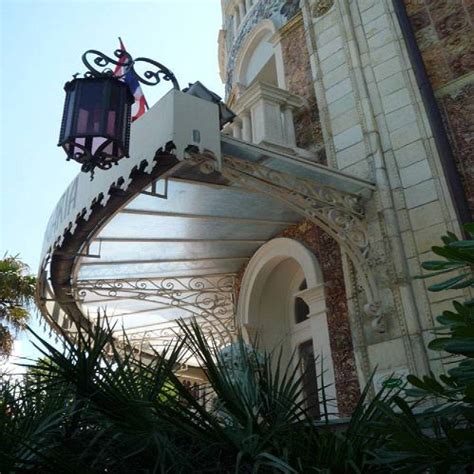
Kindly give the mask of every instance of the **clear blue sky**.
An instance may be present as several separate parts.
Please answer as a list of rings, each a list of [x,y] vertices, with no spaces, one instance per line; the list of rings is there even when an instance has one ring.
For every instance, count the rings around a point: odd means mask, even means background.
[[[1,38],[0,179],[0,253],[19,254],[35,274],[38,268],[43,235],[49,216],[62,193],[79,170],[79,165],[65,161],[65,154],[57,145],[64,96],[63,85],[74,73],[86,71],[80,58],[87,49],[96,49],[110,55],[118,46],[118,36],[122,37],[127,49],[132,55],[149,57],[163,63],[175,73],[182,87],[196,80],[223,96],[223,86],[218,75],[217,38],[221,22],[220,0],[155,0],[151,1],[117,0],[0,0]],[[166,83],[153,87],[142,86],[150,107],[170,87]],[[22,353],[31,353],[24,335],[20,344]]]

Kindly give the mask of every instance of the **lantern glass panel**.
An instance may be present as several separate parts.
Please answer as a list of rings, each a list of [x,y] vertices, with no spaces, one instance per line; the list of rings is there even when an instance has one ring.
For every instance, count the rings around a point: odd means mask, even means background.
[[[96,77],[92,78],[75,79],[65,85],[66,98],[59,144],[63,146],[69,158],[82,162],[87,161],[94,157],[94,160],[100,159],[103,163],[116,161],[121,158],[128,155],[131,106],[134,100],[127,84],[113,77]]]
[[[66,99],[65,108],[64,112],[65,116],[65,125],[64,136],[67,137],[71,135],[71,131],[73,120],[75,107],[74,107],[76,96],[76,92],[74,88],[67,94]]]
[[[103,81],[97,81],[91,80],[81,84],[77,107],[78,107],[75,135],[80,136],[93,135],[97,136],[102,134],[101,126],[102,118],[105,112],[104,107],[104,99],[106,95],[106,83]]]

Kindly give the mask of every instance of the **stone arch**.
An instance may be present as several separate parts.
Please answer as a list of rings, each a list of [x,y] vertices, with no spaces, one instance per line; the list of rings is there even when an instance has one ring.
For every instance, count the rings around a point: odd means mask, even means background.
[[[314,355],[324,357],[325,382],[334,382],[334,373],[327,320],[322,272],[316,256],[300,242],[287,238],[276,238],[263,245],[250,260],[243,276],[237,309],[237,317],[250,343],[257,339],[260,346],[267,350],[278,350],[281,346],[283,353],[283,360],[289,362],[293,352],[298,353],[302,346],[311,343]],[[304,299],[309,308],[309,314],[306,321],[297,323],[294,319],[294,303],[296,295]],[[331,386],[325,395],[335,398],[335,386]],[[300,281],[303,277],[306,282],[306,289],[299,291]]]
[[[239,312],[243,308],[248,309],[251,297],[250,292],[254,290],[258,282],[263,282],[277,265],[286,259],[292,259],[297,262],[303,273],[307,281],[308,288],[313,288],[323,283],[321,269],[315,255],[300,242],[285,237],[273,239],[261,246],[252,257],[247,266],[242,282],[239,297]],[[248,321],[241,317],[241,312],[238,315],[242,323],[246,324]]]
[[[234,84],[239,84],[247,86],[252,82],[253,78],[257,76],[267,64],[274,60],[275,72],[276,76],[274,85],[282,89],[286,89],[283,57],[280,44],[274,41],[274,37],[278,30],[272,20],[267,19],[260,22],[247,36],[240,49],[235,63],[233,76],[234,78]],[[255,70],[248,75],[250,66]],[[259,61],[263,63],[259,69],[258,66]]]

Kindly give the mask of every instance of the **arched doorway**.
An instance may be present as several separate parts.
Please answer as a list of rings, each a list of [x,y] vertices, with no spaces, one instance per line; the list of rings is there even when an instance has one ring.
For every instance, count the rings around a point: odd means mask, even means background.
[[[305,394],[309,401],[310,414],[317,417],[321,408],[317,395],[318,376],[321,372],[320,358],[323,357],[324,377],[324,385],[334,383],[334,372],[331,354],[324,296],[324,289],[320,268],[315,256],[302,243],[286,238],[277,238],[266,243],[254,254],[247,267],[242,282],[238,306],[238,317],[244,331],[250,342],[257,340],[261,348],[276,353],[282,352],[282,362],[285,367],[295,354],[294,364],[299,357],[303,373],[303,386]],[[326,398],[335,400],[335,388],[333,384],[326,391]]]

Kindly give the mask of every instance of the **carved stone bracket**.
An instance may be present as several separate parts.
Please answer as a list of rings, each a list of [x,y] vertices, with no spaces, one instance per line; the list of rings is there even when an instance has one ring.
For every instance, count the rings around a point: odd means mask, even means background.
[[[364,214],[363,206],[361,205],[359,196],[349,193],[345,193],[330,187],[315,182],[315,181],[302,178],[279,171],[273,169],[263,165],[236,158],[225,156],[223,159],[223,164],[227,169],[231,169],[285,189],[291,192],[297,191],[298,194],[313,199],[323,206],[327,206],[361,218]]]
[[[285,203],[289,207],[316,224],[333,237],[346,252],[353,262],[358,271],[358,275],[365,290],[370,304],[380,305],[379,293],[373,269],[370,263],[370,249],[367,225],[362,204],[359,196],[320,184],[312,180],[302,178],[269,168],[263,164],[254,163],[232,157],[224,156],[223,161],[222,175],[232,183],[254,191],[266,194]],[[201,156],[200,167],[201,171],[209,173],[215,170],[215,165],[212,159]]]
[[[372,319],[371,325],[374,330],[380,334],[386,333],[386,323],[385,319],[381,310],[382,306],[380,301],[371,303],[367,303],[363,308],[366,315]]]

